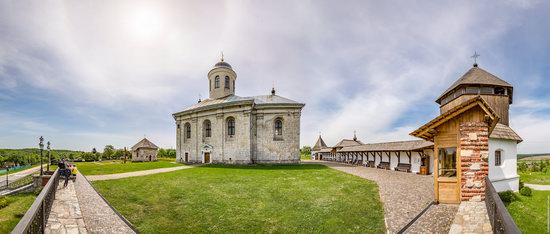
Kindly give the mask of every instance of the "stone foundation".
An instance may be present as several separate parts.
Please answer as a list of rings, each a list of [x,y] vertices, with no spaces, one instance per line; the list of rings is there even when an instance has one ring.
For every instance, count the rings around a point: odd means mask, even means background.
[[[483,201],[485,194],[485,177],[488,176],[488,165],[487,161],[488,157],[488,132],[489,126],[483,122],[466,122],[460,124],[459,130],[460,134],[461,182],[461,201]]]

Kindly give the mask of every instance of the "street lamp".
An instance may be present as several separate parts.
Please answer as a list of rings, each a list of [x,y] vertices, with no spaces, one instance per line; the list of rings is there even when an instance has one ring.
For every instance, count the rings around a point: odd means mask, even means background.
[[[48,156],[48,160],[47,171],[51,171],[49,169],[51,162],[51,152],[50,143],[48,140],[47,144]]]
[[[43,173],[43,150],[44,146],[43,142],[44,138],[41,136],[39,139],[40,156],[40,174],[42,177]]]

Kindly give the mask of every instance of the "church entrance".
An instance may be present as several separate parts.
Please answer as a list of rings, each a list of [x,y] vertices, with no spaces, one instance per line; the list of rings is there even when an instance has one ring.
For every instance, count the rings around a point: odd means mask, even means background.
[[[205,152],[204,155],[204,163],[210,163],[210,153],[209,152]]]

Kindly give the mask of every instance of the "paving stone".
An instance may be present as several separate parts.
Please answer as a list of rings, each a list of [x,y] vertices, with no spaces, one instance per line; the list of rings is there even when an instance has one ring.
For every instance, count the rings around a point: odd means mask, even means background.
[[[80,205],[81,214],[86,225],[87,232],[92,233],[135,233],[115,212],[100,196],[93,188],[89,182],[79,173],[77,177],[75,185],[77,198]]]
[[[356,166],[342,163],[322,161],[311,161],[303,163],[309,163],[322,164],[341,171],[374,181],[378,184],[380,192],[380,196],[384,206],[384,212],[386,223],[388,233],[395,233],[400,230],[422,211],[427,205],[434,201],[433,190],[433,176],[420,175],[409,173]],[[410,233],[447,233],[452,223],[458,206],[436,205],[431,208],[406,231]],[[416,225],[425,215],[429,216],[418,225]],[[429,225],[425,225],[429,219],[433,219]]]

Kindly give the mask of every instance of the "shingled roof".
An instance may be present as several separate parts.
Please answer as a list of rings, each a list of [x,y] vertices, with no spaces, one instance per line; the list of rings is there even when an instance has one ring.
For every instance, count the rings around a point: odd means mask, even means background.
[[[327,148],[327,146],[325,142],[324,141],[320,135],[317,141],[314,146],[313,146],[311,150],[314,151],[318,151],[322,149]]]
[[[493,130],[493,131],[490,136],[490,138],[501,139],[514,140],[518,142],[518,143],[523,141],[523,139],[513,130],[510,127],[500,123],[498,123]]]
[[[408,151],[421,150],[427,148],[432,148],[434,144],[431,142],[423,140],[413,140],[411,141],[384,142],[382,143],[371,143],[355,146],[351,146],[342,148],[337,152],[356,152],[360,151],[365,152],[394,151]]]
[[[131,150],[136,150],[140,148],[158,149],[159,147],[155,145],[155,144],[148,140],[148,139],[145,138],[132,147],[131,146]]]
[[[487,85],[507,87],[512,88],[512,85],[492,74],[476,66],[469,70],[459,79],[454,83],[444,92],[437,98],[436,102],[441,104],[441,99],[447,94],[460,86],[465,85]]]
[[[355,140],[344,139],[339,142],[339,143],[334,146],[334,148],[344,147],[351,146],[362,145],[363,143],[361,141]]]

